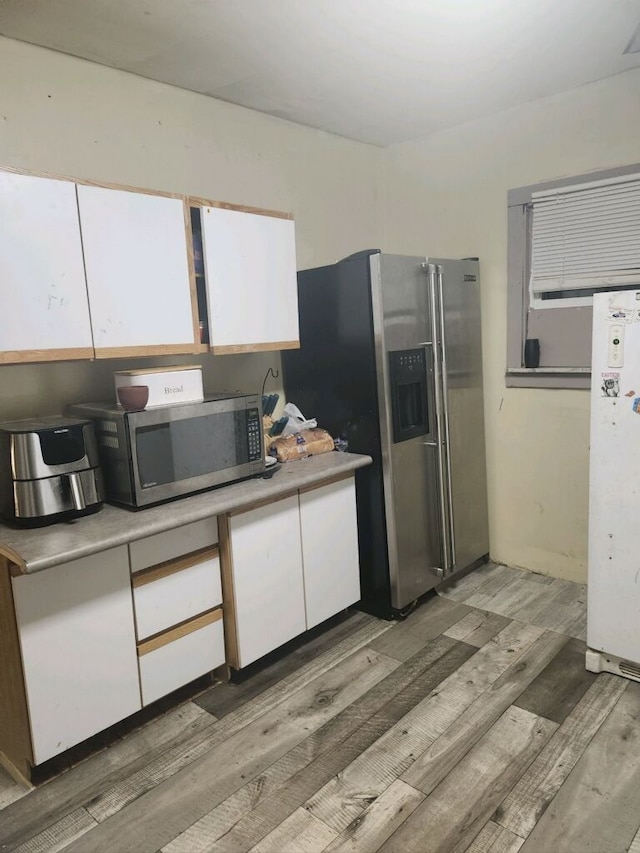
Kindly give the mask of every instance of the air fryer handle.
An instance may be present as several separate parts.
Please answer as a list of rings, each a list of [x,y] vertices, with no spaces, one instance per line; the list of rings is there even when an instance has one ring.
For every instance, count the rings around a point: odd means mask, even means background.
[[[86,508],[86,502],[81,479],[79,473],[69,473],[67,476],[69,481],[74,509],[78,510],[82,510]]]

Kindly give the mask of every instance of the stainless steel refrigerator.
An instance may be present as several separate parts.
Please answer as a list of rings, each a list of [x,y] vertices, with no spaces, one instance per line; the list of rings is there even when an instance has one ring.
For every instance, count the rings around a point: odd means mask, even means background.
[[[461,570],[485,559],[489,551],[488,536],[481,346],[479,268],[476,260],[448,260],[390,255],[371,250],[353,255],[335,264],[298,273],[301,349],[282,352],[286,397],[335,437],[346,439],[350,451],[372,455],[373,464],[356,472],[362,603],[363,610],[388,618],[406,612],[419,597]]]

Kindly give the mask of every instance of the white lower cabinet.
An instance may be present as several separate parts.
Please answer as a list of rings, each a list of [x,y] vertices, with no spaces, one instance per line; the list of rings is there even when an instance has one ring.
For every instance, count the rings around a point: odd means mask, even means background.
[[[131,715],[146,705],[224,664],[225,652],[216,517],[131,543],[36,573],[11,578],[30,727],[33,759],[36,766]]]
[[[35,764],[39,764],[134,713],[141,707],[127,547],[122,546],[30,575],[22,575],[11,579],[23,666]]]
[[[354,477],[303,489],[269,503],[226,515],[221,522],[221,542],[218,546],[218,522],[212,517],[39,572],[10,578],[33,754],[24,759],[37,765],[117,723],[152,702],[226,663],[241,669],[360,599]]]
[[[225,656],[217,519],[212,517],[130,543],[131,579],[135,616],[142,702],[146,705],[224,664]]]
[[[360,599],[359,563],[354,477],[307,489],[269,504],[228,516],[228,563],[222,570],[232,591],[236,644],[230,643],[230,664],[236,668],[244,667]]]
[[[298,497],[297,493],[281,500],[229,516],[229,540],[231,552],[235,617],[237,637],[237,655],[229,662],[236,668],[244,667],[303,632],[306,627],[303,586]]]
[[[359,557],[358,548],[355,485],[354,479],[350,478],[300,492],[300,518],[305,596],[306,629],[312,628],[360,599]]]

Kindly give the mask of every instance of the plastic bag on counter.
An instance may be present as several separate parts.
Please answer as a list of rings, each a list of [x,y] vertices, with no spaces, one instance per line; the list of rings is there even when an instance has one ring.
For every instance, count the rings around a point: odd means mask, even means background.
[[[275,456],[279,462],[285,462],[300,459],[334,450],[335,444],[331,435],[325,430],[316,428],[301,431],[294,434],[280,436],[270,441],[269,455]]]
[[[283,409],[283,416],[287,416],[288,420],[282,431],[283,436],[291,435],[299,433],[304,430],[309,430],[317,428],[317,421],[315,418],[307,419],[297,407],[292,403],[287,403]]]

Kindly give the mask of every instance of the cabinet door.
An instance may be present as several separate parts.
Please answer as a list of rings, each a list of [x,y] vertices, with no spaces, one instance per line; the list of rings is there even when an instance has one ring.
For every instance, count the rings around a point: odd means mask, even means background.
[[[34,574],[13,578],[13,590],[24,671],[35,762],[39,764],[139,710],[141,705],[127,548],[123,546]]]
[[[238,655],[238,660],[230,661],[233,666],[243,667],[304,632],[306,627],[304,601],[298,498],[297,494],[268,505],[230,516],[229,529]]]
[[[286,349],[299,346],[296,266],[294,223],[291,219],[214,207],[205,207],[202,211],[202,229],[211,349],[215,353]]]
[[[350,478],[300,492],[300,519],[302,540],[307,630],[361,599],[360,587],[355,488],[354,478]]]
[[[92,358],[93,350],[75,186],[71,182],[0,172],[0,363]]]
[[[190,268],[184,200],[100,187],[78,185],[78,199],[96,357],[112,357],[151,354],[176,354],[196,351],[197,312]]]

